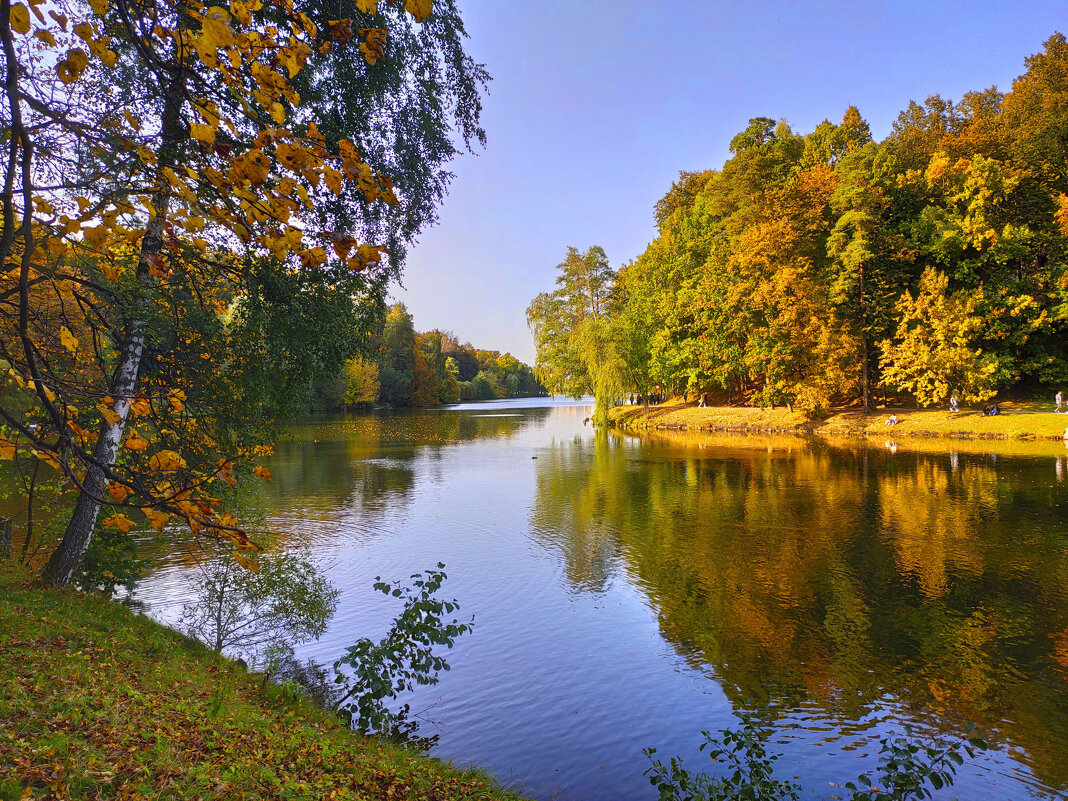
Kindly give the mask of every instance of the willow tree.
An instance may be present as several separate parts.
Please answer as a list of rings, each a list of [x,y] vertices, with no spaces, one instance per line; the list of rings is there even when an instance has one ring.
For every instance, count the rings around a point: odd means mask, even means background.
[[[615,329],[611,321],[610,304],[615,278],[602,247],[593,246],[583,253],[569,246],[565,259],[556,268],[560,273],[556,280],[557,290],[537,295],[527,308],[527,321],[534,335],[536,347],[535,377],[552,392],[578,397],[584,394],[593,394],[596,401],[596,415],[603,417],[609,405],[624,392],[624,367],[615,338]]]
[[[246,464],[266,479],[254,430],[271,414],[254,390],[265,388],[263,360],[298,375],[316,360],[338,361],[352,344],[332,332],[380,307],[385,278],[397,269],[383,258],[388,245],[358,237],[368,207],[408,207],[408,228],[393,226],[395,240],[428,216],[425,207],[398,196],[393,180],[364,157],[382,143],[354,140],[302,97],[295,81],[306,69],[375,64],[389,57],[390,27],[434,24],[432,0],[379,3],[363,0],[326,9],[287,1],[235,0],[225,7],[192,0],[91,0],[88,6],[0,1],[0,36],[4,53],[4,125],[9,132],[2,176],[0,351],[7,374],[0,407],[3,423],[0,457],[40,459],[62,474],[79,493],[69,524],[45,571],[50,582],[64,586],[81,563],[104,503],[117,508],[103,523],[129,532],[142,518],[158,530],[177,517],[195,534],[211,533],[231,540],[242,558],[258,548],[219,499]],[[476,101],[465,95],[466,134],[479,135]],[[279,309],[305,323],[278,331]],[[448,128],[447,111],[438,111],[439,128]],[[427,159],[448,158],[440,148]]]

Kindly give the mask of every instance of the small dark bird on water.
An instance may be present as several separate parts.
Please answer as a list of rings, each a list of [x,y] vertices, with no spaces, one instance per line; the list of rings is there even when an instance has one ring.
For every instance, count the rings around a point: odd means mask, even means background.
[[[585,425],[589,422],[590,418],[588,417],[584,419],[583,424],[584,425]]]

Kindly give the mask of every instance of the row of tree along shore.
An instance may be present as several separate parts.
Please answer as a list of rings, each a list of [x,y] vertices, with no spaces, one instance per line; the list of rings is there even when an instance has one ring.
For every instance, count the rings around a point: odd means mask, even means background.
[[[905,108],[884,140],[876,142],[857,108],[849,107],[838,125],[826,120],[806,134],[797,133],[783,120],[756,118],[730,142],[731,157],[721,169],[685,172],[656,205],[657,236],[638,258],[613,272],[601,247],[568,250],[554,291],[537,296],[527,310],[537,343],[536,374],[552,392],[595,394],[601,420],[614,399],[663,387],[669,394],[720,392],[730,403],[789,406],[813,414],[854,404],[871,411],[878,396],[904,394],[921,406],[945,405],[954,393],[962,404],[981,405],[1001,393],[1025,395],[1068,387],[1068,139],[1068,41],[1053,34],[1006,93],[991,88],[967,93],[958,103],[935,95]]]
[[[308,404],[312,410],[331,410],[366,407],[378,404],[394,407],[423,407],[467,401],[541,396],[549,393],[535,377],[532,368],[508,353],[475,348],[469,343],[461,343],[453,333],[436,330],[420,333],[415,330],[412,317],[403,303],[395,303],[386,313],[363,353],[345,361],[337,371],[315,379],[310,385]]]
[[[1053,412],[1050,404],[1008,402],[999,404],[999,414],[985,414],[981,409],[953,411],[893,407],[876,414],[866,413],[858,407],[836,410],[817,415],[786,407],[726,406],[702,406],[697,402],[674,398],[663,404],[647,407],[640,405],[621,405],[608,409],[607,423],[625,429],[703,431],[771,432],[829,436],[898,438],[921,437],[1057,440],[1068,439],[1068,414]]]

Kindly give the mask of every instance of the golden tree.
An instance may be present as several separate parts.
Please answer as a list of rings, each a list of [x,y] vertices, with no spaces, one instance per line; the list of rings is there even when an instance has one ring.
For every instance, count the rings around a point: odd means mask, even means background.
[[[2,169],[0,251],[0,354],[6,374],[2,390],[0,457],[33,456],[60,472],[79,492],[72,518],[44,573],[55,585],[66,585],[82,561],[103,504],[120,506],[103,524],[129,531],[134,507],[158,530],[178,516],[194,534],[206,530],[231,540],[242,553],[258,549],[216,496],[235,481],[235,468],[262,453],[234,432],[234,423],[255,408],[228,372],[257,355],[237,342],[244,285],[269,264],[279,281],[317,281],[350,292],[350,278],[381,270],[383,248],[340,230],[315,230],[312,209],[354,189],[369,203],[397,203],[391,180],[364,161],[359,144],[343,138],[329,144],[292,84],[311,57],[341,48],[357,49],[367,65],[383,59],[394,2],[356,1],[363,27],[348,17],[318,23],[291,1],[234,0],[227,7],[193,0],[90,0],[89,5],[1,0],[6,146]],[[431,14],[431,0],[407,0],[402,7],[420,23]]]

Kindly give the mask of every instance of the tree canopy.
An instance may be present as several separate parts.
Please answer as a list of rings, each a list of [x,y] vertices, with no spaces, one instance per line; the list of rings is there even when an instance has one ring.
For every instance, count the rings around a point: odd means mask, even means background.
[[[645,391],[657,384],[678,392],[722,392],[726,398],[764,404],[793,404],[810,411],[856,401],[871,409],[877,391],[912,393],[920,404],[942,404],[956,391],[962,400],[981,401],[1004,389],[1042,387],[1068,382],[1068,180],[1063,133],[1068,126],[1068,43],[1059,32],[1050,38],[1006,94],[992,88],[967,94],[958,103],[936,96],[907,105],[884,140],[876,143],[858,109],[849,107],[838,124],[826,120],[804,135],[769,117],[756,118],[730,142],[731,158],[718,170],[684,172],[654,209],[659,233],[642,254],[611,278],[604,264],[605,285],[614,287],[605,320],[597,325],[614,347],[591,357],[611,375],[621,375],[624,391]],[[527,311],[538,344],[538,375],[556,392],[592,391],[591,371],[581,358],[581,323],[592,311],[577,300],[569,275],[581,273],[583,255],[570,250],[555,291],[537,296]]]
[[[444,166],[464,145],[481,142],[480,98],[488,76],[463,50],[464,29],[453,0],[346,0],[341,3],[241,0],[215,6],[198,0],[101,0],[51,4],[2,1],[0,11],[4,79],[0,255],[0,355],[5,373],[0,391],[0,457],[45,463],[79,495],[65,535],[45,571],[51,582],[65,585],[83,558],[103,505],[110,509],[102,524],[127,532],[144,522],[159,531],[180,520],[194,534],[209,533],[232,541],[240,558],[259,547],[222,503],[240,475],[270,475],[258,465],[278,416],[298,406],[309,381],[366,349],[381,317],[387,281],[400,273],[405,244],[429,222],[449,182]]]

